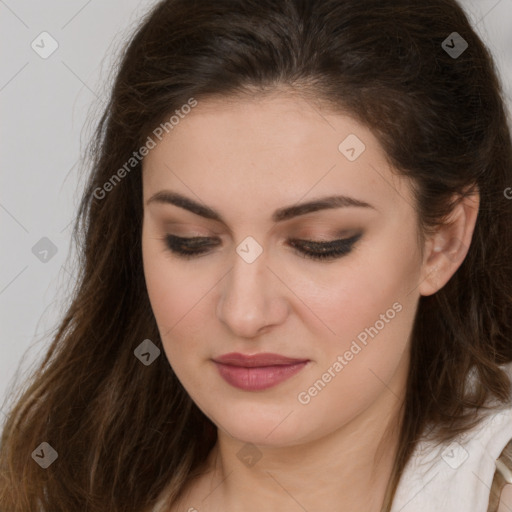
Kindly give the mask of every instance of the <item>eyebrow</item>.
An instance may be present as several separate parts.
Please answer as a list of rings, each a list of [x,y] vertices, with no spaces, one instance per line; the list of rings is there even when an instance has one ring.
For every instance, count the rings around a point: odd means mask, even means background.
[[[272,221],[276,223],[285,221],[298,216],[322,210],[346,207],[359,207],[377,209],[368,203],[358,199],[343,195],[334,195],[316,199],[309,202],[301,203],[277,209],[272,215]],[[201,204],[189,198],[178,193],[167,190],[163,190],[158,192],[148,199],[146,203],[148,206],[150,203],[171,204],[187,210],[202,217],[220,222],[227,225],[220,213],[209,207]]]

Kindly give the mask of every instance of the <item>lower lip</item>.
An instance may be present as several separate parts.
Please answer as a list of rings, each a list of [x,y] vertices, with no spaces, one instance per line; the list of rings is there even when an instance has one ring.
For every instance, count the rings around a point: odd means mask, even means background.
[[[274,386],[286,380],[296,374],[305,367],[308,361],[287,365],[281,365],[262,367],[255,367],[251,368],[229,365],[216,362],[215,363],[221,376],[230,384],[234,387],[248,391],[252,391],[263,390]]]

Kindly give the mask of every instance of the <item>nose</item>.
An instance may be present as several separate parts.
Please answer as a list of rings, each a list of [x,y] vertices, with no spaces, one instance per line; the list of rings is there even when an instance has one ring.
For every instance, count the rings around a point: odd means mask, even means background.
[[[235,336],[242,338],[253,338],[284,322],[289,312],[289,303],[286,295],[289,291],[275,271],[269,267],[264,253],[250,263],[236,254],[233,260],[233,266],[221,283],[221,291],[217,306],[217,318],[228,327]]]

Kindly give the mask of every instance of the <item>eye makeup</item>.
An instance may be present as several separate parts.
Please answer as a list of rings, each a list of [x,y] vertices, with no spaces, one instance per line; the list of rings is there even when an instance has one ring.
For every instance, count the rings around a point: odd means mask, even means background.
[[[321,241],[298,239],[294,238],[287,241],[288,245],[294,248],[296,254],[316,261],[329,261],[341,258],[352,250],[353,245],[362,237],[362,231],[349,238],[345,238],[327,241]],[[190,259],[207,254],[212,248],[218,246],[220,242],[219,238],[207,237],[181,237],[170,234],[164,236],[165,247],[179,258]]]

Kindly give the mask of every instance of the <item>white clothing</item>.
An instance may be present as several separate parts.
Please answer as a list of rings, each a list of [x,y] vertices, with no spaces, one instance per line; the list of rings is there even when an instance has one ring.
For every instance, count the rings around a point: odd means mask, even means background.
[[[495,462],[504,448],[512,438],[512,403],[507,407],[494,413],[484,412],[482,421],[474,429],[467,432],[457,440],[436,447],[433,442],[421,441],[416,447],[402,474],[390,512],[487,512],[491,486],[496,469]],[[502,367],[512,376],[512,365],[507,365]]]

